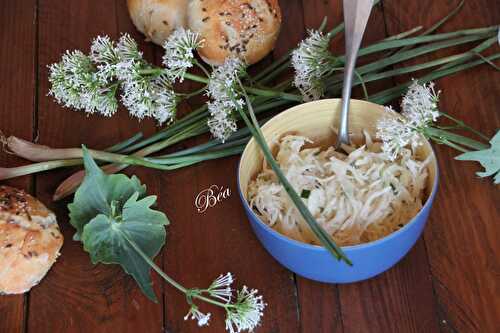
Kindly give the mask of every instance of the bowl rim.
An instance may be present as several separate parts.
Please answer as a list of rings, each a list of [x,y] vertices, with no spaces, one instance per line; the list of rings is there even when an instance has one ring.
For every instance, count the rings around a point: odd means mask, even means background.
[[[424,210],[429,209],[433,202],[437,192],[439,181],[439,166],[436,154],[434,149],[428,140],[424,138],[428,143],[434,157],[432,162],[435,168],[435,176],[431,192],[423,206],[413,218],[401,228],[377,240],[365,243],[355,245],[339,246],[344,250],[349,251],[367,249],[389,241],[409,229],[411,225],[415,224],[417,219],[420,217]],[[241,186],[240,173],[243,155],[247,148],[254,139],[253,137],[247,142],[239,160],[237,170],[237,183],[239,196],[245,208],[259,224],[263,226],[265,230],[282,240],[291,244],[308,250],[324,252],[328,252],[328,250],[322,246],[301,242],[282,234],[271,227],[262,220],[253,210],[249,205],[243,193]],[[302,106],[306,104],[313,103],[319,101],[312,101],[314,102],[304,103],[290,108],[276,115],[267,121],[266,124],[271,122],[278,117],[282,117],[285,113],[292,112],[298,109],[297,106]],[[366,103],[375,104],[367,101],[361,101]],[[326,100],[318,100],[322,102]]]

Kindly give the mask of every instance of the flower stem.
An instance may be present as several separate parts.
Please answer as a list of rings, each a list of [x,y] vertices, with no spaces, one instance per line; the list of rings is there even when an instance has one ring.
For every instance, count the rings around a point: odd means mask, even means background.
[[[487,149],[488,145],[482,143],[472,139],[441,129],[433,127],[427,127],[424,131],[424,135],[433,138],[437,138],[450,141],[467,147],[472,149],[479,150]]]
[[[238,111],[247,126],[261,149],[266,159],[278,177],[280,181],[297,208],[308,224],[312,231],[320,241],[330,252],[336,259],[345,261],[348,265],[352,265],[352,263],[346,256],[341,248],[337,246],[331,237],[316,221],[302,200],[288,181],[275,160],[265,140],[261,131],[250,100],[248,96],[244,93],[250,116],[252,120],[251,122],[242,108],[238,108]],[[238,83],[242,86],[241,82]]]
[[[134,241],[129,238],[126,232],[121,232],[123,236],[131,246],[141,257],[150,267],[160,275],[163,279],[181,292],[187,295],[188,289],[184,287],[168,275],[146,254],[142,250]],[[220,307],[225,308],[231,307],[235,305],[229,304],[225,304],[198,294],[193,294],[192,297],[196,298]]]
[[[444,144],[459,151],[465,153],[470,151],[466,149],[445,139],[433,137],[431,137],[432,140],[439,144]]]
[[[202,93],[206,90],[206,85],[199,89],[192,92],[183,96],[185,100],[186,99],[189,99]]]
[[[419,78],[418,81],[421,83],[425,83],[468,69],[479,65],[485,63],[483,59],[478,60],[444,69],[444,70],[439,69]],[[412,83],[414,81],[410,80],[409,81],[394,87],[387,89],[376,94],[371,96],[371,101],[380,104],[384,104],[400,96],[402,92],[406,90]],[[485,58],[491,61],[500,58],[500,53],[497,53]]]
[[[485,38],[495,35],[498,31],[498,26],[490,26],[490,27],[471,29],[467,29],[446,33],[424,36],[420,36],[396,40],[383,41],[367,47],[360,49],[359,56],[369,55],[370,54],[375,53],[389,49],[402,47],[410,45],[420,44],[451,39],[452,38],[456,38],[470,36],[481,36]]]
[[[302,101],[302,97],[298,95],[285,93],[280,91],[277,91],[269,89],[263,89],[248,87],[243,86],[246,92],[255,95],[265,97],[276,97],[292,101],[298,102]],[[208,78],[204,78],[190,73],[186,73],[185,78],[189,79],[193,81],[208,84],[209,80]]]
[[[195,58],[194,63],[195,65],[203,71],[207,78],[210,77],[210,72],[206,69],[204,65],[197,60]]]
[[[138,141],[143,138],[143,132],[139,132],[135,134],[135,135],[128,139],[124,141],[114,145],[106,149],[106,151],[111,152],[119,152],[124,149],[130,146]]]
[[[487,136],[471,127],[467,125],[462,121],[457,119],[450,115],[444,112],[440,111],[440,114],[445,117],[451,120],[456,123],[459,127],[470,131],[485,140],[488,141],[489,139]]]
[[[423,32],[420,36],[425,36],[430,34],[437,30],[437,29],[443,25],[454,16],[458,13],[463,6],[464,2],[464,0],[462,0],[457,6],[457,7],[444,17],[433,25],[428,29]],[[411,46],[406,46],[401,49],[394,52],[393,54],[405,51],[411,48]],[[391,53],[390,53],[386,55],[387,57],[391,55]]]
[[[17,167],[9,168],[0,168],[0,180],[5,180],[22,176],[46,171],[59,168],[74,166],[82,164],[82,159],[71,159],[69,160],[58,160],[45,162],[35,163],[29,165]]]

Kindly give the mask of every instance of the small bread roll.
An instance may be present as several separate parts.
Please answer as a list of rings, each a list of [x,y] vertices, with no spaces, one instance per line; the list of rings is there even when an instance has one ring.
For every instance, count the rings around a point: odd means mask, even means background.
[[[0,294],[19,294],[28,291],[44,277],[59,255],[59,251],[63,243],[63,237],[58,227],[55,215],[44,206],[40,201],[20,190],[5,186],[0,186]]]
[[[189,29],[200,34],[201,38],[206,39],[203,47],[199,48],[198,52],[202,59],[211,65],[221,65],[228,56],[236,56],[246,61],[247,64],[254,64],[263,58],[273,49],[279,34],[281,23],[281,11],[277,0],[190,0],[188,8],[188,25]]]
[[[161,46],[172,32],[179,27],[186,27],[187,21],[187,15],[186,13],[188,0],[127,0],[129,14],[133,22],[137,29],[146,35],[147,39]]]

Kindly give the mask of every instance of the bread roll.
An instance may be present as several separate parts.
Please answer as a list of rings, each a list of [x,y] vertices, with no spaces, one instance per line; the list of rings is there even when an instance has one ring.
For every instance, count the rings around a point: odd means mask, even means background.
[[[204,46],[198,50],[202,59],[211,65],[221,65],[228,56],[238,56],[249,64],[255,63],[262,59],[273,49],[279,34],[281,22],[281,11],[277,0],[190,0],[188,8],[188,28],[200,34],[205,40]]]
[[[17,294],[26,292],[39,282],[43,278],[57,258],[63,242],[63,237],[58,228],[55,215],[50,211],[39,201],[23,191],[5,186],[0,186],[0,294]]]
[[[188,0],[127,0],[129,13],[132,20],[137,29],[146,35],[147,39],[161,46],[171,33],[178,27],[186,27],[187,21],[187,17],[186,13]]]

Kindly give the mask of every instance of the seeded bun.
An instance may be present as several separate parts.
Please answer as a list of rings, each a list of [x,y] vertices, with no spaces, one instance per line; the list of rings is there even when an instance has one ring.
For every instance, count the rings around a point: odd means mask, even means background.
[[[63,243],[63,237],[58,228],[55,215],[50,211],[39,201],[23,191],[8,186],[0,186],[0,294],[18,294],[26,292],[36,285],[44,277],[59,255],[59,251]]]
[[[205,41],[204,46],[198,49],[198,53],[205,62],[214,65],[221,65],[227,57],[236,56],[244,60],[249,64],[255,63],[262,59],[273,49],[279,34],[281,23],[281,11],[277,0],[190,0],[188,8],[188,25],[189,29],[200,34]]]
[[[147,39],[161,46],[171,33],[178,27],[186,27],[187,21],[187,17],[186,13],[188,0],[127,0],[129,14],[134,24],[138,30],[145,34]]]

